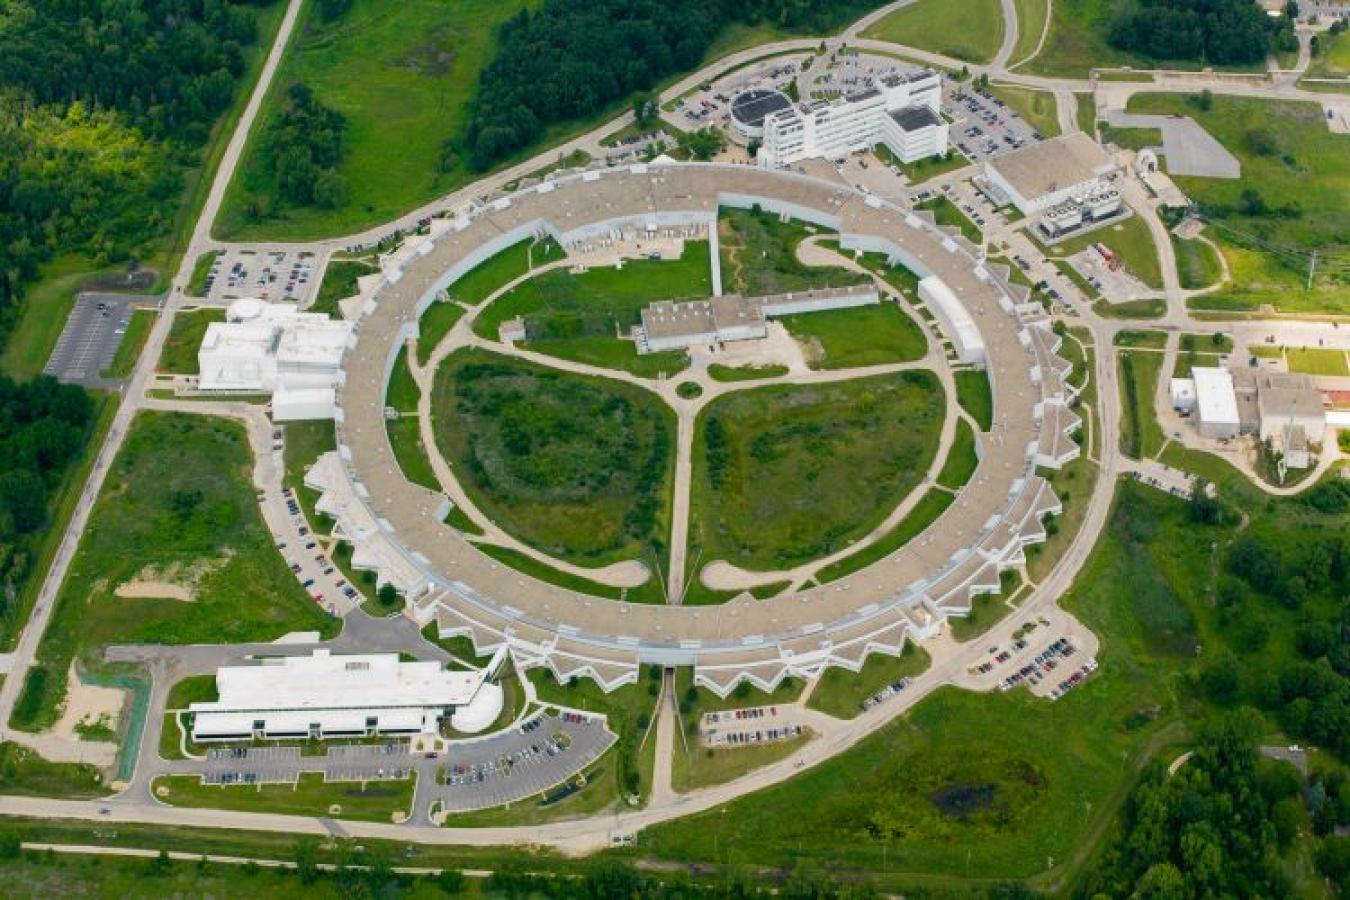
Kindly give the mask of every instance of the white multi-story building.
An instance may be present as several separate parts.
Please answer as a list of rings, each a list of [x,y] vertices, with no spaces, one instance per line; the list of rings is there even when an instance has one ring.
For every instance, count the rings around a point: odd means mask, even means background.
[[[941,75],[928,69],[882,75],[869,89],[832,101],[813,101],[771,113],[763,119],[763,143],[757,158],[760,165],[771,168],[784,167],[808,158],[841,156],[883,144],[902,162],[909,163],[944,152],[948,143],[948,125],[941,115]]]
[[[448,718],[457,730],[468,733],[482,731],[495,721],[503,706],[502,687],[488,681],[505,656],[499,652],[487,669],[476,671],[451,671],[436,661],[402,662],[397,654],[332,655],[326,648],[309,655],[263,659],[259,664],[219,668],[216,675],[218,700],[192,703],[194,741],[297,738],[438,733],[441,720]]]
[[[267,303],[254,299],[243,299],[230,305],[225,322],[210,324],[198,352],[200,390],[239,393],[270,393],[273,401],[273,418],[279,421],[333,418],[335,387],[340,376],[340,363],[352,332],[351,322],[331,319],[324,314],[302,312],[293,304]]]

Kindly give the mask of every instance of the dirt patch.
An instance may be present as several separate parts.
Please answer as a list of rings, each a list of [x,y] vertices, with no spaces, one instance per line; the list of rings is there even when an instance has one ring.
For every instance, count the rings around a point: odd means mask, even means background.
[[[430,33],[425,41],[410,49],[406,54],[391,60],[393,65],[431,76],[445,76],[452,72],[457,56],[457,44],[460,38],[458,31],[452,26],[447,25],[438,28]]]
[[[61,717],[48,734],[63,739],[82,740],[86,734],[100,734],[99,740],[116,740],[117,727],[125,696],[123,690],[87,684],[80,679],[73,662],[68,672],[68,693]]]
[[[158,276],[157,270],[152,269],[137,269],[128,272],[97,276],[86,280],[81,286],[82,291],[110,291],[143,292],[149,290],[154,284]]]
[[[114,591],[115,596],[126,599],[168,599],[186,602],[192,602],[194,598],[191,592],[183,586],[167,582],[146,580],[136,580],[119,585]]]
[[[991,783],[965,784],[950,783],[933,791],[928,795],[931,802],[945,815],[955,818],[964,819],[993,807],[997,798],[998,785]]]

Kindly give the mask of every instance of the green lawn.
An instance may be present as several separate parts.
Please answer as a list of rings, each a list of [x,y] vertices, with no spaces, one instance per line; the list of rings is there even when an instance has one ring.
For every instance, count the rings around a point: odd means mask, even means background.
[[[162,776],[152,781],[152,789],[157,799],[171,806],[196,807],[294,815],[317,816],[389,823],[396,812],[406,814],[410,811],[416,777],[366,782],[326,782],[320,773],[303,773],[296,784],[238,785],[204,785],[198,776]]]
[[[215,230],[218,237],[234,240],[270,236],[303,239],[353,232],[391,219],[470,177],[462,160],[442,166],[444,143],[463,129],[478,75],[495,51],[494,30],[527,3],[519,1],[464,0],[450,6],[433,0],[353,0],[350,8],[332,22],[322,22],[313,5],[307,5],[225,199]],[[282,91],[295,82],[307,83],[319,101],[343,114],[347,121],[345,156],[339,169],[347,184],[347,203],[335,210],[277,206],[257,141],[280,112]]]
[[[1320,32],[1318,36],[1319,48],[1306,74],[1309,78],[1344,78],[1350,75],[1350,33],[1344,32],[1334,37],[1326,32]]]
[[[210,251],[199,255],[194,263],[194,267],[186,293],[193,297],[205,297],[205,282],[212,266],[220,255],[219,251]]]
[[[456,302],[438,301],[432,303],[423,314],[418,323],[417,355],[419,364],[425,365],[438,345],[465,313],[465,308]]]
[[[174,315],[169,334],[162,348],[157,371],[164,373],[182,375],[199,375],[198,350],[210,324],[225,321],[225,310],[217,308],[207,308],[188,312],[179,312]]]
[[[563,340],[584,337],[613,337],[617,328],[625,331],[640,322],[640,310],[655,300],[705,298],[711,294],[711,269],[708,241],[687,241],[680,259],[626,260],[621,267],[599,265],[578,275],[563,269],[551,270],[518,285],[482,310],[473,324],[476,335],[496,341],[500,324],[515,317],[524,317],[531,341]]]
[[[385,405],[401,413],[417,413],[421,392],[409,368],[407,347],[402,347],[397,354],[386,391]]]
[[[377,273],[380,269],[369,259],[331,259],[327,265],[315,299],[309,311],[326,313],[334,318],[343,318],[339,301],[355,295],[358,291],[358,279],[367,275]]]
[[[140,309],[133,312],[122,336],[110,368],[103,374],[107,377],[116,378],[128,378],[134,370],[157,317],[157,311],[152,309]]]
[[[983,235],[979,228],[950,200],[946,196],[940,195],[930,200],[915,204],[914,209],[932,212],[936,224],[942,228],[955,228],[971,242],[978,245],[983,241]]]
[[[936,378],[929,372],[913,371],[816,386],[770,386],[730,394],[713,401],[701,415],[697,427],[691,519],[697,541],[708,560],[720,559],[749,568],[778,568],[825,556],[870,532],[917,485],[935,453],[945,399]]]
[[[1053,93],[1008,85],[992,84],[989,88],[990,93],[1004,102],[1045,138],[1059,136],[1062,132],[1059,124],[1057,104]],[[1036,0],[1023,0],[1023,2],[1036,2]]]
[[[1018,35],[1008,63],[1014,66],[1028,59],[1036,50],[1049,13],[1050,0],[1014,0],[1018,23]]]
[[[987,374],[981,370],[961,370],[953,373],[956,387],[958,403],[974,419],[981,432],[988,432],[993,426],[993,403],[992,392]]]
[[[1157,249],[1147,224],[1137,215],[1133,215],[1123,221],[1070,239],[1048,245],[1050,253],[1056,256],[1069,257],[1099,242],[1110,248],[1126,269],[1133,274],[1149,288],[1162,288],[1162,278]]]
[[[937,176],[958,170],[970,165],[969,160],[959,152],[951,150],[941,155],[927,157],[912,163],[906,163],[894,155],[885,144],[877,144],[872,149],[879,161],[888,166],[893,166],[900,170],[908,180],[910,185],[918,185]]]
[[[997,0],[919,0],[888,15],[863,33],[864,37],[922,49],[969,62],[983,63],[992,59],[1002,42],[1004,27],[1001,7]]]
[[[440,492],[445,491],[435,474],[420,433],[420,420],[415,416],[407,416],[385,421],[386,431],[396,460],[405,477],[412,482],[433,491]]]
[[[109,793],[97,768],[88,764],[55,763],[47,760],[31,749],[6,741],[0,743],[0,791],[15,795],[77,799],[105,796]]]
[[[1350,365],[1347,365],[1346,352],[1339,350],[1312,348],[1295,348],[1291,347],[1286,349],[1285,356],[1290,371],[1315,375],[1342,376],[1350,375]]]
[[[243,427],[233,421],[187,415],[143,412],[135,420],[94,509],[38,652],[38,659],[15,710],[14,725],[35,730],[53,722],[65,693],[68,664],[76,654],[95,672],[104,668],[100,649],[112,643],[190,644],[271,640],[293,630],[334,634],[337,625],[305,595],[263,526],[250,476],[252,460]],[[113,590],[125,581],[156,576],[195,584],[193,601],[116,598]]]
[[[927,351],[927,337],[920,327],[897,303],[885,301],[875,305],[784,316],[779,320],[803,346],[813,369],[838,369],[915,361],[921,359]]]
[[[481,351],[459,351],[449,357],[436,374],[433,401],[435,435],[440,449],[474,503],[504,529],[542,550],[582,565],[600,565],[641,556],[650,548],[664,548],[668,525],[675,425],[674,413],[649,392],[627,383],[572,374]]]
[[[754,296],[857,284],[865,280],[864,276],[842,268],[806,266],[797,257],[797,248],[801,241],[822,231],[816,227],[793,220],[783,222],[775,215],[756,209],[736,209],[723,207],[719,215],[719,242],[722,274],[725,292]]]
[[[1214,96],[1209,110],[1202,110],[1181,95],[1137,94],[1130,100],[1129,112],[1190,115],[1240,160],[1243,178],[1236,180],[1175,177],[1179,187],[1199,204],[1210,221],[1207,234],[1221,246],[1230,267],[1234,286],[1221,298],[1203,298],[1207,307],[1218,301],[1251,305],[1269,302],[1284,312],[1350,313],[1350,298],[1337,265],[1319,265],[1311,292],[1306,287],[1311,250],[1317,247],[1321,260],[1345,255],[1350,244],[1350,207],[1344,200],[1350,193],[1350,136],[1329,133],[1319,104]]]
[[[1105,318],[1130,319],[1157,319],[1163,317],[1166,313],[1167,302],[1160,298],[1113,303],[1104,299],[1098,299],[1093,305],[1093,312]],[[1065,263],[1064,268],[1069,268]]]
[[[982,635],[1013,611],[1013,607],[1007,602],[1021,584],[1021,577],[1014,571],[1002,573],[1002,590],[993,594],[980,594],[971,598],[971,607],[968,613],[962,616],[954,616],[947,621],[953,639],[959,642],[969,641]]]
[[[978,464],[974,431],[965,419],[957,419],[955,437],[944,466],[936,480],[939,485],[957,491],[964,487],[972,476]]]
[[[1137,459],[1152,458],[1161,448],[1165,437],[1155,415],[1154,396],[1164,354],[1148,351],[1124,351],[1118,355],[1123,406],[1119,431],[1121,450],[1125,455]]]
[[[525,274],[533,268],[562,258],[562,251],[551,238],[541,242],[528,237],[482,262],[458,278],[448,287],[447,292],[452,299],[471,306],[479,304],[506,285]]]
[[[1181,286],[1185,289],[1198,289],[1210,287],[1219,281],[1222,276],[1222,269],[1218,258],[1213,248],[1203,241],[1191,239],[1182,239],[1171,234],[1171,241],[1177,258],[1178,274]]]
[[[1141,348],[1162,349],[1166,346],[1167,338],[1167,333],[1162,331],[1126,329],[1115,333],[1114,345],[1118,347],[1137,349]]]
[[[721,382],[737,382],[782,376],[788,374],[788,366],[773,364],[754,366],[731,366],[714,363],[708,366],[708,374],[713,380]]]
[[[822,584],[839,579],[862,569],[888,556],[906,544],[934,522],[954,501],[954,494],[944,490],[930,489],[915,505],[896,527],[872,544],[817,571],[815,577]]]
[[[1090,93],[1075,93],[1075,99],[1077,110],[1077,121],[1080,130],[1092,136],[1096,123],[1096,109],[1094,96]]]
[[[823,672],[807,703],[808,707],[841,719],[852,719],[862,712],[862,702],[883,688],[904,678],[916,676],[926,670],[930,663],[930,657],[922,647],[907,643],[901,656],[897,657],[875,653],[869,656],[861,671],[856,673],[840,667],[830,667]]]

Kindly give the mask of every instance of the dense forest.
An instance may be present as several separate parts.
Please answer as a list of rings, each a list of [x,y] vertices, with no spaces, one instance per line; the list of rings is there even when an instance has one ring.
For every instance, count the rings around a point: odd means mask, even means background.
[[[103,264],[142,255],[171,222],[180,195],[184,170],[195,163],[213,122],[230,103],[244,66],[244,49],[257,40],[257,10],[220,0],[8,0],[0,13],[0,210],[0,330],[13,320],[15,302],[41,262],[60,252],[77,252]]]
[[[503,25],[494,59],[481,73],[466,134],[451,141],[449,155],[463,151],[473,169],[483,171],[537,139],[545,126],[591,115],[635,91],[647,90],[669,75],[695,68],[716,38],[732,23],[767,23],[789,31],[829,32],[877,3],[858,0],[593,0],[583,4],[564,0],[544,0],[537,7],[523,10]]]
[[[305,84],[294,84],[287,89],[282,113],[269,127],[262,148],[263,156],[280,198],[296,205],[314,205],[329,209],[340,207],[346,200],[346,183],[337,168],[343,154],[346,121],[340,113],[321,104]]]
[[[0,618],[9,618],[19,586],[32,568],[31,538],[47,523],[50,496],[60,483],[71,463],[82,451],[93,414],[93,404],[88,394],[78,387],[62,385],[47,376],[20,385],[0,375]]]
[[[1298,5],[1291,2],[1283,17],[1269,17],[1255,0],[1135,0],[1121,6],[1111,24],[1108,39],[1116,47],[1154,59],[1166,61],[1199,60],[1210,64],[1231,65],[1260,63],[1270,52],[1296,50],[1298,46],[1292,26]]]

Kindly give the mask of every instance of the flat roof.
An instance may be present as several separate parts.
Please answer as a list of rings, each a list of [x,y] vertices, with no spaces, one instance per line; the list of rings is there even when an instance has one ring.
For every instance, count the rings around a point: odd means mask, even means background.
[[[768,115],[791,107],[793,102],[780,91],[769,89],[751,89],[738,94],[731,102],[730,113],[735,120],[745,126],[756,127],[760,126]]]
[[[1081,131],[1065,135],[995,157],[986,162],[1025,199],[1032,200],[1061,189],[1083,183],[1108,172],[1114,167],[1111,159],[1102,147]]]
[[[917,104],[915,105],[892,111],[889,114],[892,120],[903,130],[907,132],[917,131],[923,128],[942,124],[942,118],[926,105]]]
[[[1232,377],[1227,369],[1215,367],[1193,367],[1192,372],[1198,408],[1202,422],[1229,424],[1236,426],[1240,423],[1237,401]]]

